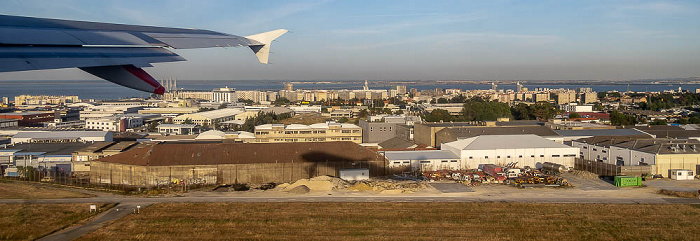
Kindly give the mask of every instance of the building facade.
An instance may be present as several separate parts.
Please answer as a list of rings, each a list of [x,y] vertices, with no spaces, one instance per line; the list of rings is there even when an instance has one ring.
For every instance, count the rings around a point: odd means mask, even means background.
[[[298,142],[320,142],[343,141],[348,141],[356,143],[362,143],[362,130],[359,126],[352,124],[328,122],[329,123],[320,123],[309,125],[291,124],[293,125],[275,124],[270,124],[260,125],[255,127],[255,142],[260,143]]]

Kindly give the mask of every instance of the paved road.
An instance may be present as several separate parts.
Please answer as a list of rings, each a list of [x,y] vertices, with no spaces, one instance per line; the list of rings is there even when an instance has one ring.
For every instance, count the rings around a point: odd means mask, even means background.
[[[615,190],[620,189],[612,184],[600,179],[588,179],[582,178],[572,175],[568,173],[564,173],[560,175],[566,179],[576,188],[587,191],[592,190]]]
[[[456,193],[475,192],[470,188],[460,183],[430,183],[429,185],[433,187],[439,191],[443,193]]]
[[[109,222],[123,217],[131,213],[133,213],[137,206],[144,208],[151,203],[123,203],[93,218],[84,224],[59,231],[59,232],[52,234],[38,240],[41,241],[55,241],[74,240],[85,234],[95,231]]]
[[[645,185],[665,190],[684,192],[696,193],[700,188],[700,180],[674,180],[664,179],[658,180],[651,180],[643,182]]]
[[[32,200],[16,199],[10,199],[0,200],[0,203],[116,203],[131,204],[168,203],[217,202],[530,202],[553,203],[627,203],[631,204],[646,203],[668,204],[673,203],[700,203],[699,199],[673,198],[656,197],[646,198],[620,198],[613,195],[609,196],[592,196],[594,197],[580,195],[572,196],[567,196],[563,195],[554,197],[522,196],[516,196],[510,195],[506,196],[494,195],[483,196],[479,195],[457,196],[445,196],[439,195],[421,196],[317,196],[308,196],[272,197],[238,197],[232,196],[182,197],[161,197],[157,198],[137,197],[104,197],[82,198],[54,199],[36,199]]]

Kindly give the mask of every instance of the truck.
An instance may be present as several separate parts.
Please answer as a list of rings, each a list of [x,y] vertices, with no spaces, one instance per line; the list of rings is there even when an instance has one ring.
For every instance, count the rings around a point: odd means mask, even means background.
[[[522,172],[521,169],[517,168],[508,168],[505,172],[508,178],[514,178],[518,177],[521,173]]]
[[[483,166],[483,171],[487,174],[497,179],[495,180],[502,181],[506,179],[506,174],[505,176],[503,167],[498,166],[493,164],[486,164],[484,165]]]

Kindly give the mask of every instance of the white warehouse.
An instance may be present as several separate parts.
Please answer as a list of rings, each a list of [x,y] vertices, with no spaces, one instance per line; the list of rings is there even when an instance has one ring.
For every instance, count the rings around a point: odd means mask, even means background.
[[[442,144],[442,150],[449,150],[461,158],[461,169],[469,169],[478,168],[479,164],[488,164],[505,165],[509,163],[516,162],[519,167],[529,166],[533,168],[540,168],[544,162],[550,162],[559,164],[569,167],[573,167],[575,158],[579,153],[579,149],[552,141],[539,136],[531,135],[484,135]]]

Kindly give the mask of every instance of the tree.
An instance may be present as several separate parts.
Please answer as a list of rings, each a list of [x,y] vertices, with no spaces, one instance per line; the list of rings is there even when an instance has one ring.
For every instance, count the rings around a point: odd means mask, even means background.
[[[360,118],[366,118],[369,114],[369,113],[367,109],[363,109],[359,111],[357,115]]]
[[[322,108],[321,109],[321,113],[329,113],[328,108],[324,107]]]
[[[290,103],[290,102],[287,98],[283,97],[279,97],[281,98],[277,98],[273,103],[274,105],[279,106],[286,105]]]
[[[448,102],[453,103],[462,103],[466,102],[467,98],[463,95],[459,95],[454,97]]]
[[[690,117],[688,120],[689,123],[692,124],[700,124],[700,118],[696,117]]]
[[[637,123],[637,119],[633,116],[618,112],[619,111],[613,111],[610,115],[610,120],[612,125],[618,126],[625,125],[633,125]]]
[[[437,103],[442,103],[440,104],[444,103],[448,103],[448,100],[446,98],[442,98],[442,97],[438,99],[437,98]]]
[[[535,104],[528,107],[530,107],[530,112],[534,119],[547,121],[548,120],[553,118],[557,113],[557,108],[550,103],[548,102],[539,102]]]
[[[228,107],[228,104],[227,103],[223,103],[217,108],[220,109],[224,109]]]
[[[667,125],[667,124],[666,120],[662,119],[657,119],[649,123],[649,125]]]
[[[593,110],[596,111],[602,111],[604,110],[604,106],[599,102],[596,102],[593,107]]]
[[[149,132],[152,132],[157,131],[157,126],[161,124],[160,123],[156,121],[152,122],[148,125],[148,128],[147,128]]]
[[[279,123],[280,120],[286,119],[292,117],[288,114],[283,114],[277,115],[272,112],[264,112],[260,111],[256,116],[246,118],[245,122],[241,126],[240,130],[251,132],[253,132],[256,126],[266,124]]]
[[[531,120],[532,118],[529,112],[529,107],[527,104],[523,103],[519,103],[511,108],[511,112],[513,117],[518,120]]]
[[[373,100],[373,107],[376,108],[383,108],[384,106],[384,102],[382,100],[378,99],[377,100]]]
[[[350,120],[346,117],[342,117],[337,121],[340,123],[346,123]]]
[[[186,118],[182,123],[183,124],[193,124],[193,122],[190,118]]]
[[[465,103],[461,112],[461,119],[468,121],[494,121],[502,117],[512,117],[511,110],[508,104],[504,103],[496,102],[485,101],[481,99],[472,99]]]
[[[581,118],[581,115],[575,112],[571,113],[570,112],[569,117],[570,119],[579,118]]]
[[[424,115],[423,118],[426,122],[438,122],[442,121],[447,122],[456,120],[455,119],[455,117],[451,115],[450,114],[447,110],[441,109],[435,109],[428,114],[429,115]]]

